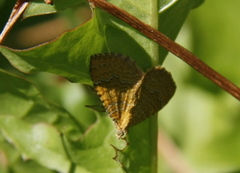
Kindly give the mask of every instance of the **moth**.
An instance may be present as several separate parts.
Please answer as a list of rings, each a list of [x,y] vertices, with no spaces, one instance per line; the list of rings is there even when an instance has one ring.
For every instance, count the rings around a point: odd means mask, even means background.
[[[105,54],[98,54],[91,56],[90,67],[90,73],[95,89],[101,100],[106,111],[113,121],[117,129],[117,133],[116,134],[118,138],[123,138],[127,134],[129,127],[135,126],[143,121],[147,118],[156,113],[166,105],[175,93],[176,86],[170,73],[166,71],[164,67],[158,66],[149,69],[145,74],[128,56],[112,53],[107,53]]]

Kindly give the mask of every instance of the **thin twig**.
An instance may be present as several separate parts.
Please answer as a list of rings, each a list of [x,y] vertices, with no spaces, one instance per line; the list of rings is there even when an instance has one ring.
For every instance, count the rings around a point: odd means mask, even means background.
[[[180,45],[173,41],[163,34],[149,25],[146,24],[141,21],[127,12],[111,4],[104,0],[87,0],[95,6],[100,8],[113,15],[127,23],[134,28],[141,32],[148,37],[169,51],[184,61],[200,73],[209,79],[223,89],[239,100],[240,100],[240,88],[235,85],[230,81],[217,72],[207,65],[201,60],[194,55],[189,51]]]
[[[0,36],[0,44],[2,44],[7,35],[13,26],[24,11],[28,5],[29,4],[28,0],[17,0],[17,1],[8,20],[8,21],[5,26]]]

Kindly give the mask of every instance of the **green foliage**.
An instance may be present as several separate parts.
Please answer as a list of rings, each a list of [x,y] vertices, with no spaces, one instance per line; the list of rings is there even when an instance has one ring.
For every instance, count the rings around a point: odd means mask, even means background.
[[[101,167],[98,172],[112,172],[115,170],[120,169],[116,162],[113,162],[111,158],[114,152],[108,143],[118,145],[112,130],[111,129],[112,121],[106,116],[99,116],[97,121],[92,128],[83,134],[83,128],[81,124],[65,110],[43,99],[37,89],[29,82],[23,79],[5,72],[1,71],[0,75],[1,79],[0,86],[0,96],[1,100],[0,121],[1,130],[4,138],[8,140],[11,144],[7,144],[3,139],[1,142],[1,146],[8,145],[6,146],[14,145],[16,148],[7,149],[6,152],[10,152],[17,149],[18,153],[12,162],[14,162],[13,169],[15,169],[15,164],[20,164],[21,160],[18,158],[21,156],[26,160],[30,159],[47,168],[61,172],[68,172],[73,164],[74,164],[76,172],[90,172],[97,172],[96,168]],[[21,169],[32,169],[31,167],[23,168],[24,166],[29,164],[29,162],[22,162],[23,165]],[[95,157],[95,161],[93,162],[91,157]],[[9,158],[11,162],[11,157]]]
[[[76,28],[64,33],[54,40],[44,44],[39,45],[29,49],[21,50],[11,49],[7,47],[0,47],[2,54],[8,59],[11,64],[19,70],[25,73],[50,72],[63,76],[73,82],[79,82],[91,85],[91,80],[89,74],[89,61],[90,56],[97,53],[114,52],[125,54],[133,58],[140,67],[145,70],[162,61],[164,57],[158,56],[158,45],[144,36],[134,29],[120,20],[97,8],[93,12],[92,19],[88,20],[87,22]],[[132,129],[129,135],[129,140],[131,144],[127,152],[121,156],[123,162],[129,164],[124,164],[125,168],[130,172],[147,172],[156,170],[156,165],[152,163],[156,155],[156,127],[156,123],[151,127],[151,121],[147,120],[139,126]],[[157,1],[151,3],[142,1],[141,3],[136,4],[135,1],[126,1],[125,3],[118,1],[111,1],[120,7],[130,12],[141,20],[156,27],[159,16],[157,5]],[[33,16],[37,14],[44,14],[55,11],[42,3],[33,3],[25,13],[25,17],[29,16]],[[96,158],[96,162],[90,162],[91,167],[84,164],[85,169],[92,172],[97,172],[90,169],[101,166],[105,172],[110,168],[104,168],[102,162],[100,165]],[[77,160],[82,159],[79,151],[76,159],[73,159],[73,163],[81,166],[82,161]],[[56,11],[65,7],[59,4],[64,1],[54,3]],[[141,157],[137,154],[141,148],[145,148],[145,152],[142,152]],[[148,135],[152,133],[155,128],[155,135],[149,135],[153,138],[148,139]],[[98,134],[93,136],[98,136],[98,140],[103,139]],[[88,140],[88,145],[92,145],[92,141]],[[108,160],[112,157],[106,152],[103,154],[108,154]],[[109,167],[109,163],[99,157],[99,159],[107,163]],[[115,169],[120,169],[119,165],[115,165]],[[156,6],[156,9],[152,9],[152,6]],[[92,153],[88,153],[91,159]],[[176,28],[180,29],[180,24]],[[142,135],[138,135],[140,130]],[[148,162],[144,161],[148,157]],[[68,4],[65,3],[67,9]],[[69,148],[73,148],[70,144]],[[68,157],[72,158],[72,154]],[[101,128],[101,134],[103,134]],[[98,152],[104,150],[98,150]],[[88,160],[86,157],[84,160]]]
[[[82,129],[86,129],[75,118],[63,110],[60,110],[48,103],[42,98],[34,97],[30,100],[22,100],[16,95],[12,94],[13,100],[19,104],[23,112],[19,119],[15,120],[19,112],[15,104],[10,104],[12,99],[8,97],[3,99],[10,108],[6,107],[6,112],[3,113],[3,117],[2,132],[3,130],[6,138],[10,138],[21,154],[47,168],[64,172],[70,171],[79,172],[122,172],[120,165],[113,161],[114,151],[109,144],[123,148],[122,140],[117,142],[113,134],[115,131],[111,121],[108,117],[102,116],[98,116],[96,124],[84,133]],[[2,53],[15,68],[25,73],[51,72],[65,77],[74,82],[78,82],[91,85],[89,73],[89,60],[90,56],[97,53],[112,52],[119,52],[131,56],[142,69],[146,70],[156,63],[154,59],[158,58],[157,47],[159,46],[150,40],[118,19],[101,10],[96,8],[91,19],[77,28],[73,29],[62,34],[57,38],[49,42],[27,49],[22,50],[12,49],[4,46],[0,47]],[[156,172],[156,167],[152,162],[152,157],[156,158],[156,135],[149,139],[147,135],[151,134],[151,121],[148,120],[138,126],[131,129],[129,140],[131,144],[127,151],[120,156],[126,170],[130,172]],[[153,21],[157,22],[159,15],[156,10],[151,8],[152,5],[159,5],[156,3],[143,2],[138,4],[128,1],[129,5],[116,1],[120,7],[132,12],[135,16],[147,23],[152,24]],[[34,2],[26,12],[24,17],[34,16],[38,14],[44,14],[55,11],[51,8],[42,3],[36,3]],[[8,126],[8,118],[17,129],[21,128],[23,132],[37,130],[36,133],[42,133],[44,140],[39,137],[38,141],[34,141],[35,133],[26,134],[19,139],[15,129]],[[48,142],[55,138],[54,143],[59,151],[50,151]],[[14,82],[13,79],[10,83],[15,91],[19,86],[14,84],[27,83],[24,81]],[[41,147],[36,153],[36,147],[31,150],[26,150],[31,146]],[[56,10],[61,9],[58,5],[61,1],[55,3]],[[28,98],[27,92],[23,86],[23,94]],[[63,134],[62,142],[56,132]],[[139,157],[138,153],[142,147],[146,149],[143,151]],[[55,159],[55,154],[59,154],[59,158]],[[5,88],[0,92],[5,93],[7,89]],[[40,129],[46,129],[44,134]],[[34,96],[39,95],[36,90]],[[58,130],[51,128],[50,124]],[[62,166],[57,168],[57,163]],[[8,112],[13,109],[15,112]],[[51,163],[49,160],[55,160]],[[10,79],[12,77],[4,77]],[[29,84],[32,88],[36,88]],[[140,135],[138,131],[142,131]],[[49,133],[45,137],[45,133]]]
[[[38,72],[47,72],[62,76],[73,82],[92,85],[89,73],[89,66],[90,56],[97,53],[112,52],[120,53],[130,56],[144,70],[163,62],[168,52],[163,49],[134,29],[120,20],[99,9],[95,8],[91,19],[73,29],[66,31],[56,38],[48,42],[26,49],[15,49],[4,46],[0,46],[0,51],[14,67],[20,71],[32,75],[24,75],[18,72],[18,76],[1,63],[1,68],[6,69],[0,71],[0,172],[6,173],[11,172],[47,172],[102,173],[123,172],[120,164],[113,160],[115,153],[110,143],[119,148],[125,147],[124,141],[118,141],[115,136],[115,128],[110,118],[105,114],[95,112],[84,107],[84,105],[100,104],[99,100],[93,100],[97,97],[86,88],[67,82],[57,82],[56,77]],[[171,104],[164,109],[160,118],[161,126],[174,140],[186,159],[196,172],[228,172],[239,169],[239,151],[238,147],[239,139],[239,103],[234,102],[230,96],[222,95],[223,92],[205,93],[199,90],[199,86],[209,91],[217,91],[211,84],[194,72],[188,73],[179,62],[174,62],[167,58],[166,66],[172,73],[179,88],[175,97]],[[215,65],[220,65],[219,70],[230,76],[233,81],[237,81],[239,77],[236,72],[224,66],[228,59],[235,57],[237,62],[237,54],[230,42],[227,47],[222,44],[227,40],[226,27],[231,25],[228,14],[223,18],[225,22],[216,34],[211,22],[218,22],[216,15],[209,18],[213,12],[208,13],[203,10],[198,13],[195,8],[190,19],[192,23],[194,43],[189,43],[200,57],[212,57],[205,60]],[[110,0],[110,2],[124,9],[146,23],[156,27],[174,40],[192,8],[201,4],[203,0],[179,0],[145,1],[137,2],[133,0]],[[118,158],[129,172],[157,172],[154,162],[156,150],[156,132],[153,126],[157,124],[155,116],[130,129],[129,138],[130,145]],[[61,0],[56,0],[53,6],[45,4],[43,0],[34,0],[22,17],[29,19],[40,15],[58,12],[73,6],[84,6],[88,5],[85,1],[73,0],[69,1]],[[171,172],[163,166],[164,160],[159,157],[159,172]],[[207,33],[223,40],[214,42]],[[198,86],[193,89],[189,89],[191,84]],[[219,58],[225,61],[219,64]],[[214,3],[207,8],[213,8]],[[203,112],[206,108],[210,112]],[[48,33],[48,27],[44,32]],[[233,63],[236,67],[239,63]],[[23,78],[29,78],[30,82]],[[230,38],[235,38],[232,34]],[[229,51],[224,51],[225,47]],[[19,73],[24,77],[19,77]],[[225,106],[229,108],[223,110]]]

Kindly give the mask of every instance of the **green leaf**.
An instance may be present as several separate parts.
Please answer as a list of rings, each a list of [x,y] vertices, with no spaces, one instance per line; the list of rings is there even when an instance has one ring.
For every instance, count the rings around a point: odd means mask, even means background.
[[[11,64],[21,71],[25,73],[34,73],[44,71],[53,73],[64,76],[70,80],[75,82],[79,82],[91,85],[91,83],[88,66],[89,66],[89,59],[92,54],[98,53],[104,50],[104,38],[99,34],[97,24],[96,18],[93,19],[79,27],[63,34],[58,38],[50,42],[30,49],[20,50],[16,50],[5,47],[0,47],[2,54],[7,57]]]
[[[74,82],[79,82],[90,85],[92,84],[89,73],[89,66],[90,56],[97,53],[112,52],[125,54],[131,57],[144,70],[161,63],[166,56],[167,52],[163,52],[158,45],[128,25],[98,8],[96,8],[92,19],[80,26],[64,33],[57,38],[49,42],[24,50],[15,50],[1,45],[0,50],[12,65],[21,71],[26,73],[49,72],[63,76]],[[61,108],[52,104],[47,103],[39,95],[35,88],[28,84],[23,85],[20,79],[16,80],[3,75],[0,78],[3,79],[3,93],[7,91],[8,85],[13,88],[8,95],[1,94],[7,107],[1,111],[3,115],[2,122],[4,125],[4,130],[8,137],[15,141],[15,145],[22,146],[21,150],[30,158],[39,159],[38,162],[48,167],[50,166],[41,160],[45,156],[40,156],[42,152],[35,155],[31,152],[28,154],[24,146],[28,144],[17,137],[8,127],[6,122],[10,121],[23,129],[22,134],[28,130],[33,133],[34,129],[39,127],[39,122],[45,122],[42,126],[54,136],[59,143],[60,140],[56,135],[56,131],[48,124],[53,124],[59,132],[64,134],[63,139],[58,146],[60,154],[64,161],[61,169],[65,170],[68,164],[71,170],[77,170],[80,172],[111,172],[122,171],[117,163],[110,158],[114,156],[114,151],[108,144],[120,145],[121,149],[123,144],[119,144],[113,134],[115,130],[109,117],[98,116],[98,122],[82,137],[83,132],[80,124]],[[175,38],[189,12],[194,6],[194,1],[188,0],[182,0],[172,4],[170,0],[163,5],[156,1],[142,1],[137,3],[133,0],[120,1],[118,0],[111,0],[110,2],[126,10],[146,23],[167,33],[168,37]],[[157,124],[157,116],[154,116],[139,125],[130,129],[129,138],[130,145],[128,149],[121,154],[119,160],[129,172],[156,172]],[[43,14],[53,10],[46,6],[35,13]],[[31,144],[35,144],[31,134],[29,138]],[[28,13],[27,16],[34,16],[34,10]],[[163,8],[169,6],[162,11],[158,7]],[[62,148],[66,149],[64,156]],[[70,159],[65,161],[65,156]],[[65,3],[62,7],[68,7]],[[15,104],[19,104],[15,110]],[[12,98],[14,105],[11,105]],[[140,155],[138,151],[142,151]]]
[[[114,125],[108,116],[98,115],[98,120],[80,141],[70,141],[69,139],[65,138],[66,147],[72,161],[76,164],[83,168],[88,172],[105,173],[110,173],[114,172],[118,173],[122,173],[122,170],[118,163],[112,159],[115,155],[114,150],[110,145],[111,144],[119,148],[123,148],[125,144],[121,141],[118,141],[114,135],[115,131]]]
[[[4,106],[0,111],[0,129],[5,138],[13,144],[25,160],[30,159],[47,168],[57,170],[65,173],[73,167],[76,173],[91,172],[98,172],[96,169],[100,167],[99,172],[112,172],[114,171],[121,172],[121,168],[119,167],[118,163],[113,160],[114,155],[114,151],[110,145],[111,144],[122,147],[123,144],[117,140],[114,134],[116,132],[112,122],[108,116],[98,116],[98,120],[82,137],[81,126],[62,109],[46,102],[32,84],[25,80],[16,76],[0,71],[0,77],[1,81],[0,86],[0,104]],[[96,161],[92,162],[93,156]],[[62,139],[60,133],[64,134]],[[25,105],[22,110],[21,105]]]
[[[37,161],[41,164],[49,168],[64,172],[68,170],[70,163],[67,158],[64,152],[64,148],[60,145],[61,141],[59,134],[53,127],[45,124],[41,124],[29,125],[16,117],[12,116],[0,116],[0,121],[1,129],[7,139],[17,147],[21,154],[24,159],[29,159],[29,158],[33,159]]]
[[[21,118],[30,123],[35,123],[44,122],[53,124],[58,127],[61,133],[63,128],[66,134],[67,133],[74,138],[76,134],[79,137],[83,133],[83,129],[79,123],[64,109],[46,101],[42,97],[36,87],[29,82],[19,77],[5,72],[0,70],[0,104],[1,104],[0,115],[13,115],[19,118]]]
[[[63,0],[59,0],[53,1],[53,5],[47,4],[43,1],[45,0],[32,0],[31,2],[25,11],[24,10],[23,17],[24,19],[28,17],[53,13],[57,13],[55,12],[60,11],[68,8],[77,4],[83,3],[87,2],[83,0],[71,0],[67,1]]]
[[[34,73],[43,71],[57,74],[65,77],[74,82],[79,82],[91,85],[91,82],[88,69],[90,56],[97,53],[112,52],[126,54],[136,61],[137,64],[144,70],[145,70],[151,67],[153,62],[156,65],[163,61],[166,54],[161,51],[158,53],[158,46],[153,42],[128,25],[116,18],[101,10],[96,7],[93,18],[77,28],[70,31],[66,32],[54,40],[50,42],[29,49],[21,50],[16,50],[1,46],[0,50],[13,66],[25,73]],[[160,17],[159,26],[163,32],[169,31],[166,34],[172,38],[175,38],[191,7],[192,1],[183,0],[174,4],[174,7],[163,13],[166,17]],[[156,15],[152,10],[152,5],[158,5],[153,3],[143,2],[135,5],[135,1],[132,2],[127,2],[131,5],[125,5],[125,3],[117,1],[112,1],[121,7],[125,7],[125,10],[132,10],[134,15],[146,23],[151,24],[158,21],[158,12]],[[172,22],[176,17],[178,15],[178,22]],[[136,10],[133,10],[133,6],[135,6]]]
[[[47,168],[40,165],[36,162],[31,160],[23,161],[19,156],[19,159],[13,164],[11,168],[14,171],[12,172],[21,173],[32,173],[34,169],[34,173],[51,173],[54,171],[47,169]]]

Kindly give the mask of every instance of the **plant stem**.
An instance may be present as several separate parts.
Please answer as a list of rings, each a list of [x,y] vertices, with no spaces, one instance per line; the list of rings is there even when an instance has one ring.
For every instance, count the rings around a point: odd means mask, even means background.
[[[152,173],[156,173],[157,172],[158,164],[157,166],[158,151],[157,147],[158,141],[158,117],[157,115],[153,115],[150,119],[151,128],[149,129],[151,130],[150,133],[150,138],[151,150],[150,148],[151,156],[151,169]]]
[[[151,156],[151,171],[152,173],[156,173],[157,172],[158,164],[157,165],[158,151],[157,145],[158,139],[158,117],[157,115],[153,115],[150,119],[150,126],[151,124],[150,131],[150,139],[151,150],[150,148]],[[156,0],[152,0],[152,9],[151,21],[150,25],[154,28],[158,28],[158,16],[159,18],[158,9],[158,1]],[[157,66],[159,63],[159,45],[155,43],[153,46],[153,50],[151,59],[153,66]]]

